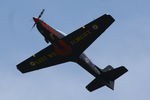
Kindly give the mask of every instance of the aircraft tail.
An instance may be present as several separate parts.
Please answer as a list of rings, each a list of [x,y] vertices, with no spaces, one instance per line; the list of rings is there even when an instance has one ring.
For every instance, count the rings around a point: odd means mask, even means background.
[[[91,92],[101,87],[106,86],[113,90],[114,90],[114,81],[122,75],[128,71],[124,66],[120,66],[120,67],[114,69],[113,67],[109,65],[110,66],[108,66],[102,70],[100,71],[103,72],[90,83],[86,86],[87,90],[89,90]]]

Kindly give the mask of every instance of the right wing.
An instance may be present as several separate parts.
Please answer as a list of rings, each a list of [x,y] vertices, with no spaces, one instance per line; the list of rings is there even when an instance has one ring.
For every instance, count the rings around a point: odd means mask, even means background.
[[[23,73],[24,73],[36,70],[47,67],[52,66],[54,65],[63,63],[69,61],[69,59],[67,57],[56,54],[53,50],[53,46],[51,45],[47,47],[36,54],[32,56],[26,60],[17,65],[17,69]]]

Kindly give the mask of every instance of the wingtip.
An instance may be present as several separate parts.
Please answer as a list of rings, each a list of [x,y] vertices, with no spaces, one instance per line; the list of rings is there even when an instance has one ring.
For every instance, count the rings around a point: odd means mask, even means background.
[[[124,66],[120,66],[120,68],[121,68],[125,71],[123,72],[128,72],[128,69]]]

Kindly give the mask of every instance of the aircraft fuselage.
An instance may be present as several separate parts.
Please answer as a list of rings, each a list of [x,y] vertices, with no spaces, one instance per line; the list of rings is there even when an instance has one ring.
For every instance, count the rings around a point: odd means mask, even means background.
[[[67,48],[63,45],[60,45],[62,44],[56,41],[66,36],[64,36],[64,35],[53,28],[41,20],[39,18],[38,23],[35,19],[33,20],[37,23],[36,26],[40,33],[44,36],[45,40],[47,43],[49,42],[53,43],[51,44],[61,49],[58,50],[63,53],[61,54],[65,54],[65,51],[66,53],[70,51],[67,51],[69,49],[65,49]],[[83,52],[80,56],[75,59],[72,60],[72,61],[77,63],[83,68],[86,70],[95,77],[99,76],[101,72],[99,68],[98,70],[98,66],[97,68],[96,65],[92,63],[92,62]]]

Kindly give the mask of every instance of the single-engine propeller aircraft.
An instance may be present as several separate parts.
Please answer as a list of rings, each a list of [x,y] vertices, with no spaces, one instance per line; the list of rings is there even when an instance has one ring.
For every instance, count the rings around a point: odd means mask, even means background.
[[[115,21],[113,17],[110,15],[105,14],[102,16],[82,27],[73,32],[68,35],[64,36],[65,35],[61,32],[53,28],[40,19],[44,11],[44,8],[38,18],[33,17],[33,19],[35,23],[33,26],[34,27],[36,26],[39,31],[44,37],[44,38],[47,43],[51,42],[51,45],[50,45],[39,52],[35,54],[26,60],[17,65],[18,70],[19,70],[23,73],[29,72],[43,68],[71,61],[76,63],[86,70],[96,78],[90,83],[86,86],[87,90],[91,91],[90,92],[95,90],[101,87],[106,86],[113,90],[114,90],[114,81],[122,75],[128,71],[124,66],[121,66],[117,68],[113,68],[113,67],[109,65],[105,68],[101,69],[91,62],[91,60],[83,53],[99,36]]]

